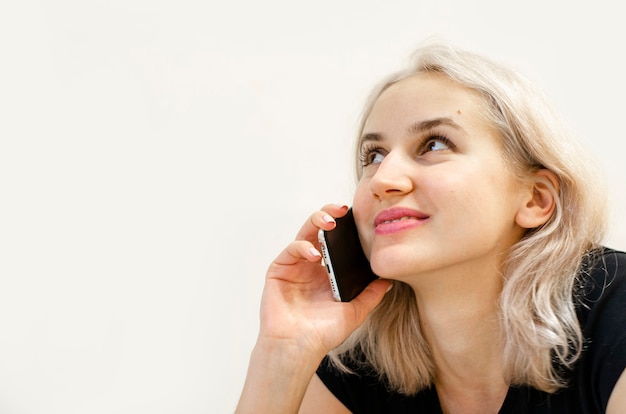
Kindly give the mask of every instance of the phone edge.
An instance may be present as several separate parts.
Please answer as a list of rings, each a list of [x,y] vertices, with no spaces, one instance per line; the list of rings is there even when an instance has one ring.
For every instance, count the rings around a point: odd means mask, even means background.
[[[333,297],[335,300],[341,302],[342,300],[341,295],[339,291],[337,282],[330,257],[329,251],[325,237],[325,233],[323,229],[319,229],[318,234],[318,241],[319,241],[324,262],[323,265],[325,266],[330,284]]]

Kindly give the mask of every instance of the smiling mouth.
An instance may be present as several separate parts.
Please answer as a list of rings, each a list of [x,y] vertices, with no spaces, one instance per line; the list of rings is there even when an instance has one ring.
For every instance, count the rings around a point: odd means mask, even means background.
[[[393,208],[379,213],[375,220],[375,232],[381,235],[402,232],[417,227],[421,225],[431,217],[415,210],[403,208]]]
[[[404,221],[411,220],[420,220],[419,218],[412,216],[404,216],[399,218],[390,220],[385,220],[379,223],[378,225],[382,225]]]
[[[375,218],[375,225],[387,224],[411,220],[415,220],[420,221],[425,220],[429,218],[429,216],[416,210],[408,208],[397,207],[381,211]]]

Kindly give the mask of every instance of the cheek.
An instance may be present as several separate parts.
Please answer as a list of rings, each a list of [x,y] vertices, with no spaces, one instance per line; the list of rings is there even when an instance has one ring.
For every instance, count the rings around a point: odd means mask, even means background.
[[[422,191],[427,201],[432,202],[434,214],[445,213],[446,218],[451,223],[455,223],[463,228],[472,228],[476,226],[489,226],[491,220],[500,220],[502,216],[511,214],[513,207],[513,190],[508,180],[503,177],[502,170],[490,175],[485,169],[467,169],[462,172],[443,174],[423,183]]]
[[[362,216],[361,211],[367,210],[367,209],[371,203],[371,197],[369,193],[367,184],[364,180],[360,180],[357,186],[354,193],[353,200],[353,208],[355,212],[355,220],[360,216]]]
[[[371,228],[369,224],[371,221],[373,202],[367,186],[362,180],[357,186],[354,195],[352,207],[356,225],[358,230],[360,240],[367,257],[369,258],[369,253],[371,249],[371,245],[372,231],[365,231]]]
[[[514,223],[517,206],[516,190],[504,173],[494,174],[486,174],[483,170],[481,174],[467,174],[464,178],[460,178],[456,183],[449,183],[449,192],[445,195],[441,194],[439,206],[448,206],[452,207],[449,211],[453,216],[447,215],[453,225],[458,231],[457,237],[471,239],[481,234],[487,237],[493,235],[497,237],[509,231]]]

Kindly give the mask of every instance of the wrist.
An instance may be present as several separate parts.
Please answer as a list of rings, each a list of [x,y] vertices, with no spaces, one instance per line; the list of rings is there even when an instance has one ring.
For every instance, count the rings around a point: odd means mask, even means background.
[[[328,351],[324,350],[321,346],[316,345],[302,336],[298,338],[277,338],[261,334],[260,333],[254,346],[254,351],[265,353],[269,355],[273,355],[309,359],[316,359],[320,362]]]
[[[323,356],[289,340],[279,340],[267,338],[259,338],[252,352],[246,380],[240,401],[236,413],[240,414],[247,413],[292,413],[297,412],[309,383],[315,372]]]
[[[252,352],[251,358],[259,361],[263,361],[268,364],[268,368],[283,366],[293,369],[300,369],[304,370],[313,368],[314,371],[326,354],[324,350],[310,345],[304,341],[285,339],[266,338],[260,336],[257,340]]]

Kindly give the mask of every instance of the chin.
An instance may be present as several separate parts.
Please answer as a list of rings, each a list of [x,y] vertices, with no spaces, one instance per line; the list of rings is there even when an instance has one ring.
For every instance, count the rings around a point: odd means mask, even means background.
[[[385,279],[402,280],[406,279],[406,276],[415,273],[415,266],[411,266],[410,263],[402,259],[404,256],[395,255],[392,257],[386,257],[377,255],[372,257],[370,262],[373,272],[378,276]]]

